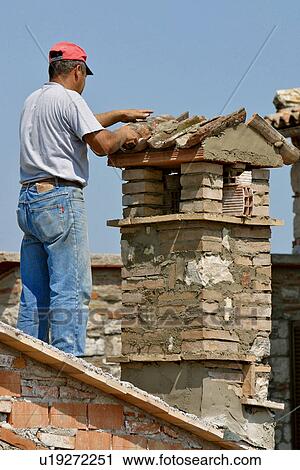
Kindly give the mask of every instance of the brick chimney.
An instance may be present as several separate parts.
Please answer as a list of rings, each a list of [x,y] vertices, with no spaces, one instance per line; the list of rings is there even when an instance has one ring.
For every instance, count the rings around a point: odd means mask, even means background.
[[[275,145],[268,132],[274,129],[256,115],[246,123],[232,121],[225,127],[210,123],[198,126],[203,136],[195,145],[173,143],[173,148],[151,148],[151,144],[142,152],[110,155],[109,164],[123,169],[123,191],[124,219],[108,221],[108,225],[119,227],[121,231],[121,250],[124,267],[122,271],[122,302],[126,312],[122,326],[122,356],[113,359],[121,362],[122,378],[145,390],[161,397],[172,405],[218,424],[237,440],[249,442],[253,447],[273,448],[274,429],[270,409],[281,408],[281,404],[268,401],[268,385],[270,373],[268,358],[270,353],[269,336],[271,329],[271,288],[270,227],[282,223],[269,217],[269,168],[282,166],[287,156],[281,145]],[[195,141],[195,132],[186,131],[184,143]],[[203,132],[204,125],[211,126]]]

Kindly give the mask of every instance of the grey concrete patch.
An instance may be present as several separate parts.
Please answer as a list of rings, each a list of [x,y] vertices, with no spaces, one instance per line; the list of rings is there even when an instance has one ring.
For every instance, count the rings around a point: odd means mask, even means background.
[[[241,435],[245,434],[247,424],[246,420],[243,416],[241,403],[239,398],[234,391],[228,387],[228,382],[221,380],[204,379],[203,384],[203,397],[201,405],[201,415],[205,418],[210,418],[215,423],[224,427],[228,427],[231,431]]]
[[[221,161],[234,163],[238,161],[251,164],[255,166],[265,167],[279,167],[283,165],[282,157],[275,151],[274,147],[266,142],[264,138],[260,136],[255,132],[244,124],[240,124],[235,128],[227,128],[221,136],[207,138],[203,144],[206,158],[211,161]]]
[[[122,380],[133,383],[135,386],[160,397],[172,406],[175,406],[184,411],[200,416],[200,411],[202,396],[202,383],[204,378],[208,376],[208,370],[204,368],[196,363],[180,362],[182,363],[151,363],[140,365],[122,364]]]

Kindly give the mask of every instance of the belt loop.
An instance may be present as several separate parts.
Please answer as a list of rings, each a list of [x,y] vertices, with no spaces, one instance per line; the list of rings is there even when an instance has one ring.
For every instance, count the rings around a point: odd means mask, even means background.
[[[59,184],[58,177],[56,176],[54,177],[56,189],[59,188]]]

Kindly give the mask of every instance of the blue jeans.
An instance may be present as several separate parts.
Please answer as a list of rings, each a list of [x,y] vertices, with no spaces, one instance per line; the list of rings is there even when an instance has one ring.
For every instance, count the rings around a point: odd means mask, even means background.
[[[21,188],[19,199],[17,214],[18,223],[24,234],[21,247],[21,271],[22,289],[17,327],[26,333],[32,336],[48,342],[59,349],[77,356],[84,355],[85,346],[86,330],[91,289],[91,272],[87,230],[87,220],[82,189],[57,183],[54,188],[39,194],[34,183]]]

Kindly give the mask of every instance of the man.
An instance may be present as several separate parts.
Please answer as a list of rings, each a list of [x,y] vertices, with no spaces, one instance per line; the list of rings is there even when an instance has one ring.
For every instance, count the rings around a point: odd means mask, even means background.
[[[93,74],[86,63],[87,56],[83,48],[68,42],[61,42],[54,45],[49,52],[49,82],[26,99],[20,120],[20,176],[21,188],[17,213],[18,223],[24,233],[21,249],[21,269],[22,289],[17,327],[26,333],[47,341],[50,326],[50,343],[63,351],[79,356],[84,355],[86,330],[91,287],[91,274],[87,232],[87,219],[84,205],[83,188],[87,185],[88,173],[87,144],[98,155],[106,155],[116,151],[125,144],[137,142],[138,136],[130,127],[124,126],[112,133],[104,128],[119,122],[129,122],[148,117],[152,110],[123,110],[94,115],[82,97],[86,76]]]

